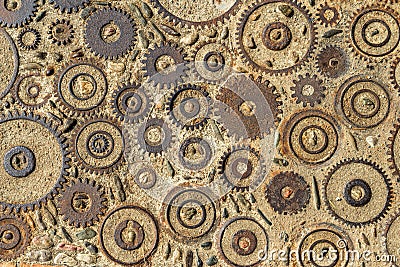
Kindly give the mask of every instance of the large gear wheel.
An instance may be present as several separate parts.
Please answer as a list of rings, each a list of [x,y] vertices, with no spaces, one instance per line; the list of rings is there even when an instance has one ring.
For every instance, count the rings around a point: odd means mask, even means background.
[[[94,54],[107,59],[117,59],[130,51],[134,44],[136,33],[136,26],[129,14],[119,9],[113,8],[108,8],[99,10],[91,14],[86,23],[85,34],[85,39],[88,46]]]
[[[0,260],[5,261],[9,261],[16,258],[22,254],[30,243],[31,239],[31,230],[29,226],[22,217],[12,215],[8,214],[3,214],[5,215],[0,215]]]
[[[324,75],[330,78],[337,78],[341,76],[347,72],[349,68],[349,60],[344,50],[337,46],[329,45],[320,52],[317,57],[317,66],[319,71]]]
[[[143,70],[145,71],[144,76],[161,88],[165,87],[170,88],[177,85],[178,83],[183,82],[183,78],[187,76],[188,67],[186,66],[187,62],[185,59],[186,54],[182,53],[182,49],[178,48],[176,44],[168,43],[164,43],[157,45],[154,48],[150,48],[148,52],[142,62],[144,65]]]
[[[4,63],[0,65],[0,73],[2,73],[0,80],[0,99],[4,98],[8,94],[14,83],[17,77],[19,68],[19,56],[17,48],[12,38],[4,29],[0,28],[0,51],[2,51],[0,54],[0,62]]]
[[[69,160],[66,151],[67,147],[57,131],[52,125],[37,115],[23,113],[19,114],[11,114],[0,119],[0,131],[1,141],[0,158],[4,160],[0,171],[0,176],[4,178],[0,180],[0,205],[11,210],[32,210],[39,207],[49,199],[52,199],[58,192],[65,180]],[[30,189],[23,194],[20,193],[22,188]]]
[[[310,188],[306,181],[305,181],[303,177],[293,172],[281,172],[273,177],[273,178],[267,186],[265,193],[267,200],[273,209],[277,212],[281,214],[286,214],[290,215],[295,214],[305,209],[310,199]]]
[[[315,45],[315,27],[311,21],[310,15],[306,9],[298,4],[288,0],[273,0],[269,1],[258,1],[254,4],[250,5],[242,15],[238,27],[236,35],[237,43],[241,57],[246,62],[256,70],[262,73],[279,74],[291,72],[301,66],[304,62],[309,60],[310,54],[314,49]],[[282,12],[279,7],[285,5],[287,12]]]
[[[181,0],[172,2],[168,0],[150,0],[154,5],[158,9],[162,16],[167,18],[175,24],[179,24],[187,26],[201,26],[199,27],[209,26],[230,17],[230,15],[236,12],[242,0],[213,1],[207,1],[200,5],[199,3],[188,0]]]
[[[294,81],[295,86],[290,89],[295,92],[291,96],[298,99],[296,101],[297,104],[302,103],[303,107],[307,107],[307,104],[313,107],[316,103],[320,104],[325,95],[324,91],[327,89],[322,85],[322,80],[319,80],[316,75],[311,76],[308,72],[304,77],[300,75],[298,81]]]
[[[105,197],[104,190],[101,186],[97,185],[95,181],[92,182],[87,179],[84,180],[80,179],[77,181],[72,181],[68,187],[64,188],[58,200],[59,213],[63,218],[63,220],[76,227],[88,227],[99,221],[99,217],[104,214],[107,207],[105,203],[107,199]]]
[[[359,227],[378,222],[386,215],[393,199],[393,189],[390,181],[382,169],[374,163],[363,159],[348,159],[340,162],[330,170],[323,184],[323,198],[329,213],[336,219],[350,226]]]
[[[55,8],[59,9],[62,13],[66,12],[67,13],[77,12],[80,8],[84,7],[90,0],[50,0],[50,2],[52,5],[53,3]]]
[[[20,27],[26,24],[31,21],[33,17],[37,10],[37,0],[24,0],[22,1],[2,1],[0,5],[0,26],[11,27]]]

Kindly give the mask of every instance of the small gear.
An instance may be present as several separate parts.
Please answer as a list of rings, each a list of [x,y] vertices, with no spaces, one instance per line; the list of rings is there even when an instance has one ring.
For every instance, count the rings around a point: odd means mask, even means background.
[[[138,185],[141,189],[147,190],[153,188],[156,184],[158,180],[160,178],[156,170],[153,165],[147,162],[143,161],[135,161],[134,163],[129,166],[130,173],[133,177],[133,179],[129,179],[128,182],[128,189],[132,194],[136,194],[135,190],[137,189],[132,185],[134,184]]]
[[[236,33],[236,40],[240,56],[245,62],[261,74],[267,73],[274,74],[287,74],[298,68],[308,61],[316,43],[316,30],[309,13],[302,5],[289,0],[274,0],[265,2],[260,0],[248,6],[241,16]]]
[[[143,69],[145,72],[145,77],[148,77],[150,81],[162,88],[166,85],[170,90],[171,86],[176,86],[178,83],[183,82],[183,78],[187,76],[187,69],[188,71],[187,62],[185,59],[186,54],[183,54],[181,49],[175,44],[169,43],[163,43],[152,48],[150,48],[143,61],[141,62],[145,65]]]
[[[31,239],[31,230],[29,226],[22,217],[9,214],[0,215],[0,260],[9,261],[16,258],[22,254],[30,243]]]
[[[81,167],[83,169],[91,173],[101,174],[104,173],[108,173],[117,168],[124,160],[123,155],[125,144],[123,135],[119,125],[117,122],[106,117],[100,118],[96,117],[85,122],[79,129],[75,131],[72,138],[73,142],[71,146],[75,156],[75,159]]]
[[[237,11],[240,5],[244,1],[240,0],[228,0],[223,2],[215,1],[208,1],[206,5],[199,5],[198,3],[188,0],[180,0],[172,3],[168,0],[150,0],[164,18],[167,18],[175,24],[179,24],[187,26],[198,26],[200,27],[209,26],[228,18]]]
[[[76,12],[81,8],[85,6],[91,0],[50,0],[50,2],[52,5],[53,3],[55,8],[59,9],[62,13],[67,12],[67,13]]]
[[[311,76],[308,72],[304,77],[300,75],[298,81],[294,81],[295,86],[290,89],[295,92],[292,95],[293,98],[297,98],[296,102],[297,104],[302,103],[303,107],[306,107],[308,103],[313,108],[316,103],[320,104],[325,95],[324,91],[327,89],[322,85],[322,80],[319,80],[316,75]]]
[[[68,187],[64,188],[58,200],[59,215],[63,216],[63,220],[76,227],[85,227],[92,226],[94,223],[99,221],[99,217],[104,214],[106,208],[106,199],[104,195],[104,189],[100,186],[96,185],[96,182],[92,182],[87,179],[84,180],[80,179],[76,182],[72,181]]]
[[[69,163],[67,148],[65,141],[55,127],[50,123],[36,115],[23,113],[10,114],[0,119],[0,135],[4,137],[7,136],[10,138],[2,138],[1,144],[0,155],[3,160],[2,168],[0,168],[0,176],[5,178],[0,180],[0,206],[16,211],[25,210],[33,210],[55,196],[66,180],[65,177],[68,173]],[[21,194],[21,188],[26,188],[27,193]]]
[[[142,121],[149,114],[152,104],[152,100],[150,96],[150,93],[138,84],[127,84],[116,90],[113,94],[113,98],[112,102],[113,110],[117,117],[126,124],[136,123]]]
[[[165,150],[171,146],[172,139],[173,133],[170,127],[167,122],[160,118],[155,117],[151,117],[140,123],[138,127],[135,140],[138,144],[140,149],[146,153],[153,155],[157,155],[162,154]]]
[[[348,71],[349,65],[349,61],[348,57],[344,51],[344,50],[337,46],[330,45],[326,47],[321,51],[317,57],[317,66],[319,71],[324,75],[330,78],[337,78],[341,76]]]
[[[281,102],[277,100],[278,96],[275,91],[276,88],[267,81],[263,83],[260,78],[255,80],[245,75],[242,74],[238,75],[232,75],[221,87],[214,104],[215,108],[214,116],[219,123],[228,131],[228,135],[238,138],[250,138],[252,139],[261,138],[265,135],[271,133],[271,130],[275,128],[275,123],[281,120],[279,116],[282,111],[280,109]]]
[[[225,181],[231,187],[238,191],[253,190],[257,189],[258,187],[263,181],[265,174],[264,168],[263,161],[259,153],[252,149],[248,147],[235,147],[227,153],[225,153],[220,163],[219,171]]]
[[[28,50],[33,50],[37,49],[41,41],[41,37],[39,31],[33,28],[24,28],[20,33],[17,38],[18,45],[23,49]]]
[[[37,10],[37,0],[25,0],[21,1],[1,1],[0,8],[0,26],[11,27],[20,27],[26,24],[31,21]]]
[[[50,98],[52,93],[50,87],[46,82],[44,77],[39,73],[31,73],[33,74],[23,75],[18,77],[14,87],[13,93],[18,103],[23,107],[30,109],[36,109],[40,108],[47,103],[48,99]]]
[[[72,25],[69,20],[61,19],[62,20],[57,19],[56,21],[52,22],[50,26],[49,27],[49,32],[48,30],[49,37],[48,37],[51,41],[53,43],[57,44],[58,46],[62,45],[66,45],[72,42],[73,37],[75,32]]]
[[[108,8],[99,10],[91,14],[86,23],[85,34],[85,39],[88,46],[94,54],[107,59],[117,59],[130,51],[134,44],[136,33],[136,25],[130,15],[122,10],[114,8]]]
[[[371,224],[379,221],[386,215],[393,199],[393,190],[392,185],[387,176],[379,166],[369,161],[362,159],[348,159],[342,161],[331,169],[323,183],[323,198],[330,214],[336,219],[350,226],[359,227]]]
[[[180,85],[170,97],[168,101],[169,101],[167,108],[168,113],[172,119],[177,125],[189,130],[192,130],[196,128],[200,128],[209,118],[211,111],[212,107],[211,103],[211,99],[208,93],[204,90],[202,86],[195,85],[189,84],[183,84],[185,85]]]
[[[210,165],[212,161],[214,153],[212,146],[208,140],[204,138],[196,136],[194,136],[185,139],[179,146],[178,156],[180,165],[184,168],[190,170],[194,171],[198,171],[203,169]]]
[[[276,212],[290,215],[295,214],[301,211],[306,207],[309,202],[310,196],[310,188],[304,178],[296,173],[292,172],[281,172],[273,177],[273,178],[267,186],[265,193],[267,200],[271,206]]]
[[[340,18],[340,13],[337,7],[327,3],[324,4],[321,4],[319,8],[318,7],[317,19],[321,25],[328,26],[336,26]]]

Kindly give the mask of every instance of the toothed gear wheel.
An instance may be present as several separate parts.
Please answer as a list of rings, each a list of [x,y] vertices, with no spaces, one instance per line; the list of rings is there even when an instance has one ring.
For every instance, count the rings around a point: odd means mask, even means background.
[[[153,83],[161,88],[165,86],[169,89],[173,86],[175,86],[179,83],[183,82],[183,78],[187,76],[188,67],[186,66],[187,62],[185,59],[186,54],[183,54],[181,48],[178,48],[176,44],[168,43],[163,43],[159,45],[156,45],[154,48],[150,48],[148,52],[145,56],[145,59],[141,61],[145,65],[143,69],[145,71],[144,76],[148,78]]]
[[[273,0],[269,1],[258,1],[247,8],[242,15],[237,29],[236,38],[239,53],[244,61],[261,74],[278,74],[289,73],[298,68],[308,61],[316,43],[315,33],[315,27],[311,20],[309,12],[301,5],[288,0]]]
[[[167,149],[170,147],[172,141],[173,133],[170,127],[167,122],[160,118],[150,117],[144,121],[140,124],[136,134],[136,140],[141,150],[150,155],[159,155],[163,153]]]
[[[123,86],[114,92],[112,101],[113,111],[119,119],[119,120],[124,121],[125,124],[129,124],[139,122],[144,120],[149,113],[152,106],[152,100],[150,94],[144,87],[137,84],[128,84]]]
[[[269,81],[262,82],[261,79],[255,80],[244,75],[232,75],[223,85],[220,89],[216,97],[214,104],[215,110],[214,115],[217,121],[228,131],[228,135],[237,138],[252,138],[250,139],[262,138],[274,130],[276,122],[280,121],[279,115],[282,112],[279,107],[282,103],[276,99],[278,98],[275,92],[276,88],[269,83]]]
[[[118,168],[123,161],[124,160],[123,155],[125,144],[123,134],[117,121],[104,117],[102,118],[94,118],[87,121],[73,133],[72,143],[71,147],[74,153],[75,161],[79,164],[81,168],[90,173],[100,174],[109,173]]]
[[[324,92],[326,89],[322,84],[322,80],[319,80],[316,75],[311,76],[308,72],[304,77],[300,75],[298,80],[294,82],[295,86],[290,89],[295,92],[292,95],[293,98],[297,98],[296,102],[297,104],[302,103],[303,107],[309,105],[313,108],[316,103],[320,104],[322,100],[325,96]]]
[[[267,200],[275,212],[282,214],[289,215],[298,213],[305,209],[309,202],[310,198],[310,190],[309,186],[302,176],[296,173],[292,172],[281,172],[273,177],[267,186],[265,193]]]
[[[66,12],[67,13],[77,12],[80,8],[84,7],[90,0],[50,0],[50,3],[53,4],[56,9],[59,9],[62,13]]]
[[[10,210],[21,211],[34,210],[56,195],[64,182],[67,174],[69,160],[65,141],[55,127],[37,115],[23,113],[19,114],[11,114],[0,119],[0,135],[4,137],[8,136],[10,138],[2,138],[2,143],[0,151],[0,158],[4,160],[0,170],[0,176],[5,179],[0,179],[0,205]],[[21,194],[21,188],[27,189],[25,194]]]
[[[37,0],[22,0],[20,1],[1,1],[0,8],[0,26],[9,27],[11,28],[20,27],[26,24],[31,21],[37,10]]]
[[[171,118],[177,125],[189,130],[202,127],[206,122],[210,115],[212,107],[211,103],[211,99],[208,93],[201,86],[189,84],[185,84],[179,86],[169,99],[169,103],[167,107],[167,111]]]
[[[157,9],[158,7],[158,12],[165,18],[177,25],[178,24],[184,25],[189,27],[192,26],[198,26],[200,27],[209,26],[228,18],[232,15],[235,14],[240,4],[244,1],[240,0],[212,1],[207,1],[207,5],[200,5],[196,2],[189,0],[180,0],[172,2],[168,0],[150,0]]]
[[[390,76],[391,80],[392,85],[393,83],[394,88],[398,90],[400,93],[400,57],[396,57],[391,66]]]
[[[39,73],[31,73],[33,74],[23,75],[18,77],[14,87],[13,93],[16,100],[22,107],[29,109],[36,109],[40,108],[45,105],[51,96],[52,92],[51,83],[46,81],[46,78]]]
[[[0,215],[0,259],[4,261],[9,261],[16,258],[22,254],[30,243],[31,239],[31,230],[29,226],[26,222],[22,217],[9,214]]]
[[[340,13],[338,7],[335,6],[327,3],[324,4],[321,4],[319,8],[318,7],[318,12],[317,14],[319,23],[324,26],[336,26],[340,18]]]
[[[381,220],[387,213],[393,199],[393,189],[390,181],[382,169],[376,164],[367,160],[361,159],[345,159],[331,169],[323,183],[323,198],[329,213],[336,219],[352,227],[360,227],[375,223]]]
[[[232,187],[237,191],[247,191],[249,190],[254,191],[263,181],[265,174],[263,161],[259,153],[252,149],[248,147],[236,147],[224,155],[220,163],[219,170],[220,168],[220,173],[227,184]]]
[[[50,26],[49,27],[49,32],[48,30],[49,37],[48,37],[51,41],[53,43],[57,44],[58,46],[62,45],[66,45],[72,42],[72,38],[74,37],[75,30],[74,32],[73,27],[71,24],[69,20],[62,19],[62,20],[57,19],[56,21],[52,22]]]
[[[107,199],[105,198],[104,189],[93,181],[79,179],[75,182],[73,180],[68,187],[64,188],[58,200],[58,205],[59,213],[63,218],[64,221],[68,221],[69,225],[77,227],[85,227],[92,226],[94,223],[99,221],[100,216],[104,215],[104,213],[107,207],[105,203]]]
[[[41,41],[41,37],[39,31],[33,28],[26,28],[22,30],[18,36],[17,40],[18,44],[22,49],[29,50],[33,50],[37,49]]]
[[[393,214],[386,223],[383,233],[382,238],[383,236],[383,246],[385,254],[383,255],[390,255],[391,257],[395,256],[395,259],[399,259],[400,257],[399,242],[398,234],[400,230],[400,214],[398,210],[397,212],[394,216]],[[399,263],[397,261],[392,260],[391,262],[391,266],[398,267]]]
[[[343,49],[337,46],[327,46],[321,51],[317,57],[317,65],[319,72],[326,76],[330,78],[337,78],[343,75],[348,71],[349,67],[349,61],[348,57]]]
[[[86,23],[85,34],[85,39],[88,46],[94,54],[107,59],[117,59],[131,50],[135,43],[136,29],[136,25],[130,15],[122,10],[114,8],[108,8],[99,10],[91,14]]]

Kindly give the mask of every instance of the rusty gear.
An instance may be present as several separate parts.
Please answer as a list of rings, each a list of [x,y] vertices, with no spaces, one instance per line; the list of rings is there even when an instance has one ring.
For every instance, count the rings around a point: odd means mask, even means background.
[[[75,30],[74,32],[73,27],[71,24],[69,20],[62,19],[62,20],[57,19],[56,21],[52,22],[50,26],[49,27],[49,32],[48,30],[49,37],[48,37],[51,41],[53,43],[57,44],[58,46],[62,45],[66,45],[72,42],[72,38],[74,37]]]
[[[332,5],[325,3],[326,4],[321,4],[319,8],[318,9],[318,14],[317,12],[318,19],[317,19],[320,24],[327,27],[328,26],[336,26],[340,18],[340,14],[338,8]]]
[[[400,63],[400,57],[396,57],[392,64],[391,63],[391,68],[390,73],[391,83],[394,87],[396,89],[400,92],[400,66],[399,61]]]
[[[317,57],[317,66],[319,71],[324,75],[330,78],[336,78],[343,75],[348,70],[349,66],[349,61],[348,57],[344,51],[344,50],[337,46],[330,45],[326,47],[321,51]]]
[[[22,49],[29,50],[33,50],[37,49],[41,41],[41,37],[39,31],[33,28],[26,28],[22,30],[18,36],[17,40],[18,44]]]
[[[99,221],[99,217],[103,215],[106,209],[106,200],[104,192],[104,189],[93,181],[79,179],[78,181],[72,181],[68,187],[64,188],[58,200],[58,206],[60,215],[63,216],[63,220],[76,227],[88,227]]]
[[[79,9],[80,8],[84,7],[90,0],[50,0],[50,2],[52,5],[53,3],[55,8],[59,9],[62,13],[66,12],[67,13],[77,12]]]
[[[140,150],[151,155],[159,155],[163,153],[166,149],[170,147],[173,136],[171,129],[167,122],[160,118],[150,117],[144,121],[140,124],[136,134],[136,139]],[[155,141],[155,136],[157,138]]]
[[[273,177],[273,178],[267,186],[265,193],[267,200],[273,209],[277,212],[281,214],[289,214],[287,215],[295,214],[305,209],[309,202],[310,198],[310,190],[309,186],[303,177],[293,172],[281,172]]]
[[[0,26],[11,27],[20,27],[26,24],[31,21],[37,10],[37,0],[24,0],[19,2],[11,1],[1,1],[0,8]]]
[[[313,75],[312,78],[308,72],[304,77],[300,75],[298,81],[294,81],[295,86],[290,89],[295,92],[292,95],[293,98],[297,98],[296,102],[297,104],[302,103],[303,107],[306,107],[308,103],[313,108],[316,103],[320,104],[325,95],[324,91],[327,89],[322,85],[322,80],[319,80],[316,75]]]
[[[9,261],[16,258],[24,252],[26,248],[30,243],[31,239],[31,229],[22,217],[9,214],[0,215],[0,259],[4,261]]]
[[[49,87],[44,80],[46,79],[38,73],[33,73],[28,75],[23,75],[17,78],[13,91],[15,98],[20,105],[28,109],[36,109],[40,108],[45,105],[50,97],[52,92],[48,89]]]
[[[388,154],[389,155],[389,159],[388,160],[391,164],[390,163],[390,167],[393,171],[393,175],[400,177],[400,138],[399,134],[400,124],[400,119],[397,119],[395,124],[394,125],[395,129],[390,131],[391,136],[389,138],[390,143],[387,145],[388,149],[387,155]]]

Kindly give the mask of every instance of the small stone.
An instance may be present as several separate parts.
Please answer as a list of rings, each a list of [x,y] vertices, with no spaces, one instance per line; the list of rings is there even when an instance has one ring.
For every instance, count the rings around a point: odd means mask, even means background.
[[[76,232],[76,237],[80,240],[90,239],[96,236],[97,233],[93,230],[90,228],[86,228],[86,229],[77,233]]]
[[[46,262],[51,260],[52,259],[52,255],[50,251],[44,250],[35,250],[31,251],[26,254],[29,261]]]
[[[367,136],[366,138],[366,142],[368,143],[370,147],[375,147],[377,145],[378,139],[375,137],[371,136]]]
[[[85,246],[88,250],[90,252],[94,254],[97,254],[98,253],[98,249],[96,245],[95,247],[95,245],[91,243],[86,241],[84,244]]]
[[[92,255],[88,254],[77,254],[76,258],[78,261],[85,262],[87,264],[94,264],[96,261],[96,257]]]
[[[58,250],[69,251],[82,251],[83,249],[83,248],[72,244],[68,244],[64,242],[62,242],[58,244],[57,247]]]
[[[32,242],[33,246],[38,247],[36,248],[47,249],[53,247],[54,245],[53,241],[51,240],[49,236],[45,235],[41,236],[37,236],[33,238]]]
[[[281,5],[280,4],[279,9],[286,17],[292,17],[294,14],[294,10],[288,5]]]
[[[63,253],[58,253],[54,259],[54,263],[58,265],[76,266],[78,265],[78,262],[73,258]]]
[[[199,34],[196,32],[189,34],[181,38],[180,42],[186,45],[192,45],[197,42],[199,38]]]
[[[202,248],[207,250],[211,248],[212,246],[212,242],[205,242],[201,244],[201,246]]]
[[[212,266],[216,264],[217,264],[218,260],[216,256],[215,255],[211,256],[211,257],[207,259],[206,263],[208,266]]]

